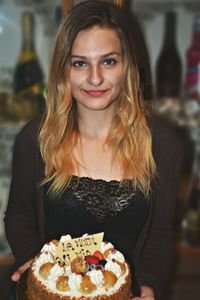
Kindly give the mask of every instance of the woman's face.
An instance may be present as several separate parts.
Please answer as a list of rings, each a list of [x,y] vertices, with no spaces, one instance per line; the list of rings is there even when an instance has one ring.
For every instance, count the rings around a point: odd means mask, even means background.
[[[116,32],[111,29],[107,29],[96,26],[93,28],[79,32],[74,42],[72,49],[71,59],[70,80],[73,97],[77,103],[78,110],[82,109],[95,110],[104,110],[110,108],[118,98],[121,90],[121,86],[123,75],[123,60],[120,40]]]

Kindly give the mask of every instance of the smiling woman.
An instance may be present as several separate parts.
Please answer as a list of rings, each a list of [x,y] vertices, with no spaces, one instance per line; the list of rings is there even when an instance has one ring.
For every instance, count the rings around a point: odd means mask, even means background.
[[[58,194],[70,181],[72,175],[83,176],[88,175],[93,178],[101,178],[107,180],[115,179],[122,181],[128,179],[134,180],[134,184],[147,196],[150,190],[150,184],[156,169],[151,150],[151,135],[143,112],[142,93],[139,80],[139,75],[136,57],[135,41],[123,11],[108,3],[100,2],[81,11],[75,8],[85,7],[89,2],[87,1],[74,7],[73,14],[69,13],[61,26],[53,54],[48,87],[48,102],[47,113],[40,134],[41,151],[45,161],[46,173],[45,183],[53,179],[50,189]],[[110,11],[104,15],[104,6],[110,7]],[[99,158],[103,159],[106,165],[102,165]],[[56,134],[54,137],[55,126],[52,124],[57,124]],[[51,146],[51,151],[47,150],[47,144]],[[114,162],[112,158],[114,154],[117,158]],[[98,8],[100,15],[95,15]],[[112,58],[112,66],[108,65]],[[123,17],[123,26],[120,22]],[[77,19],[75,24],[73,18]],[[76,131],[74,126],[78,127]],[[141,142],[145,139],[145,143]]]
[[[104,1],[93,1],[89,0],[74,6],[64,19],[59,29],[56,39],[49,72],[47,105],[44,117],[31,120],[22,130],[17,137],[14,150],[12,183],[5,221],[7,237],[16,258],[12,280],[18,281],[22,273],[28,269],[34,256],[38,253],[44,243],[57,239],[68,233],[73,237],[79,237],[86,233],[104,232],[105,240],[110,241],[124,254],[131,267],[133,299],[158,300],[169,270],[172,244],[172,222],[178,185],[181,159],[180,144],[172,130],[145,109],[140,82],[136,54],[137,37],[131,30],[130,20],[124,10]],[[84,280],[79,274],[75,274],[79,280]],[[94,270],[95,277],[99,270]],[[19,229],[16,234],[16,223]],[[89,300],[94,295],[88,295]]]

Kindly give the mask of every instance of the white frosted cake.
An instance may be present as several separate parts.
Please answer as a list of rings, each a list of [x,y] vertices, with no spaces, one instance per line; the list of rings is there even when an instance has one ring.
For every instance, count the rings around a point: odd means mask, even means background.
[[[131,275],[129,266],[122,253],[115,249],[114,245],[109,242],[102,241],[100,244],[100,249],[88,255],[78,255],[68,264],[59,259],[57,251],[59,243],[65,245],[69,246],[71,237],[68,235],[62,237],[60,241],[54,240],[44,245],[41,251],[34,259],[28,274],[27,293],[28,300],[72,300],[76,300],[80,299],[85,300],[126,300],[130,299],[131,291]]]

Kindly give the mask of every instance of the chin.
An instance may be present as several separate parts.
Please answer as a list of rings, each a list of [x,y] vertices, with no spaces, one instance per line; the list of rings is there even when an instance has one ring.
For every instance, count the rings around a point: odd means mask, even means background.
[[[110,104],[106,105],[98,105],[90,106],[92,105],[88,106],[86,106],[84,107],[91,111],[104,111],[109,110],[109,109],[112,105],[113,104]]]
[[[102,98],[101,100],[99,99],[100,100],[96,99],[92,99],[94,100],[78,102],[78,105],[80,108],[83,107],[89,110],[94,111],[103,111],[108,109],[108,110],[114,105],[115,101],[115,100],[106,101],[102,101]]]

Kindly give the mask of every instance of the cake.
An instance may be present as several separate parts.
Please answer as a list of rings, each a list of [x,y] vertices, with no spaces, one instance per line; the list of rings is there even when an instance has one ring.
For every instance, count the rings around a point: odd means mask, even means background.
[[[100,241],[99,250],[95,250],[94,253],[80,254],[71,260],[69,264],[58,257],[57,249],[59,244],[64,245],[63,240],[68,247],[71,236],[67,235],[66,236],[62,236],[60,241],[53,240],[45,244],[38,255],[33,260],[28,273],[27,290],[27,299],[30,300],[87,300],[126,300],[130,299],[131,291],[131,274],[129,265],[125,259],[123,254],[115,248],[113,244],[105,241]]]

